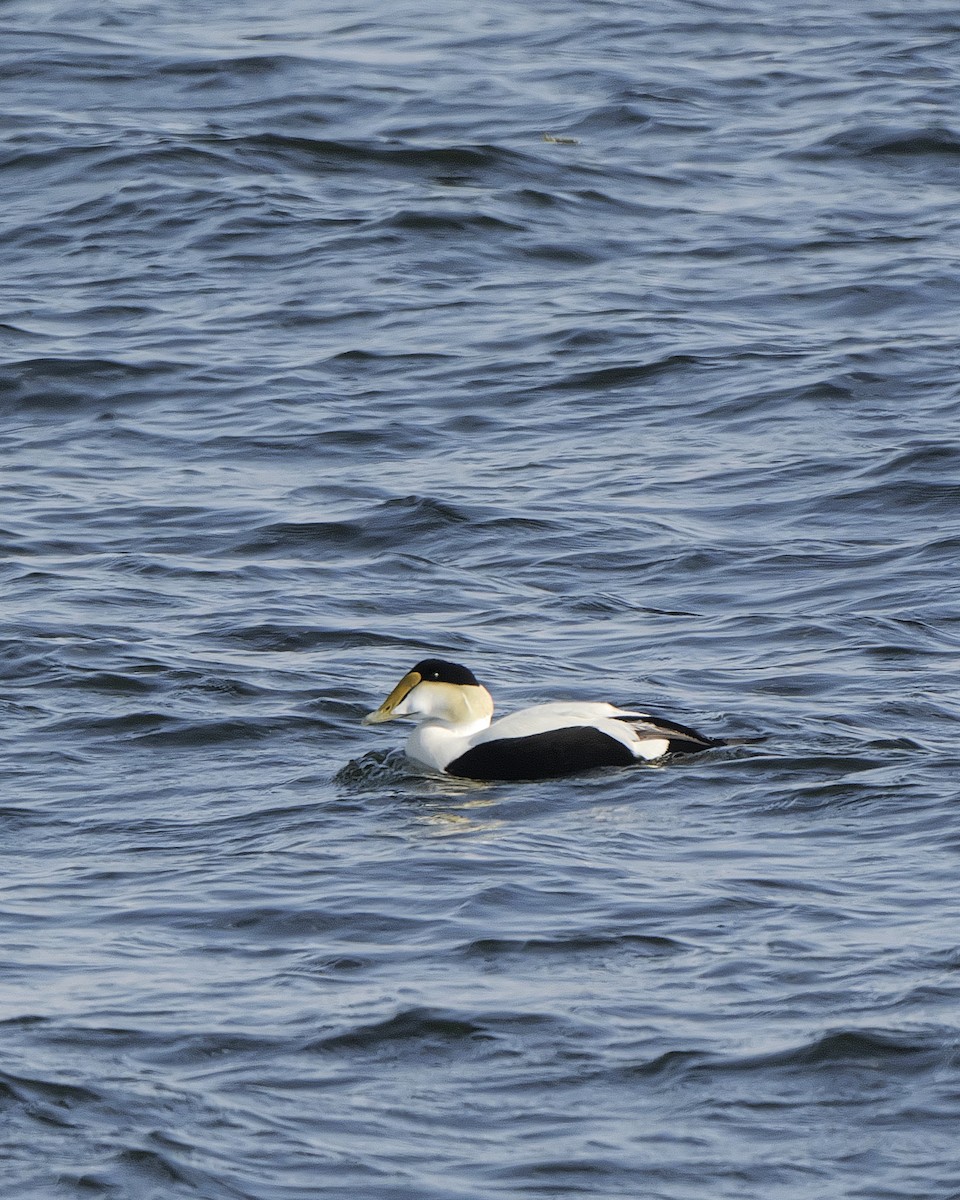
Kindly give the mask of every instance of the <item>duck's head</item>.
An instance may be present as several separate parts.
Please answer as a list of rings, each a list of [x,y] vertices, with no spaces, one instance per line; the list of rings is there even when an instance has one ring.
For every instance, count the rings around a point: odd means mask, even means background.
[[[476,724],[481,728],[488,724],[493,712],[493,702],[489,693],[477,680],[468,668],[439,659],[425,659],[420,662],[400,680],[378,709],[363,717],[363,724],[370,725],[405,717],[442,721],[456,727]]]

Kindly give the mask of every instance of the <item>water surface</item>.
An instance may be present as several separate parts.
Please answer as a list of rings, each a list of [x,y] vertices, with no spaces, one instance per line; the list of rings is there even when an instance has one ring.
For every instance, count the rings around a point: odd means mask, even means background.
[[[943,4],[770,5],[485,2],[457,15],[434,3],[250,6],[10,3],[2,8],[0,391],[5,468],[1,517],[2,1019],[0,1178],[18,1198],[486,1200],[496,1197],[710,1200],[946,1199],[960,1195],[956,778],[960,460],[957,412],[959,18]],[[713,733],[767,739],[675,762],[546,783],[478,785],[418,775],[401,756],[402,728],[358,725],[408,667],[429,653],[468,663],[502,707],[573,696],[647,705]]]

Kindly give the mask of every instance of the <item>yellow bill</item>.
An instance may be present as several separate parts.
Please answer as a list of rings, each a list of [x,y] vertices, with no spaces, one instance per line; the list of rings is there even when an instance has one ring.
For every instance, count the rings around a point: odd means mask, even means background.
[[[421,675],[415,670],[407,673],[399,682],[384,701],[379,708],[363,717],[362,724],[367,725],[381,723],[394,719],[394,712],[413,688],[422,681]]]

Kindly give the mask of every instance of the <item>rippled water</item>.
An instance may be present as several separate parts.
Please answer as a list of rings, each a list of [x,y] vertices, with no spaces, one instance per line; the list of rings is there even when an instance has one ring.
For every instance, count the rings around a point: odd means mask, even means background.
[[[960,519],[958,15],[946,4],[674,3],[403,4],[147,5],[8,1],[2,8],[0,387],[4,441],[0,759],[3,772],[0,1181],[16,1197],[488,1199],[492,1197],[802,1200],[960,1196],[960,913],[957,824]],[[567,695],[644,704],[714,733],[766,739],[676,762],[538,784],[480,785],[419,776],[401,756],[402,728],[360,729],[359,720],[426,653],[466,662],[508,708]]]

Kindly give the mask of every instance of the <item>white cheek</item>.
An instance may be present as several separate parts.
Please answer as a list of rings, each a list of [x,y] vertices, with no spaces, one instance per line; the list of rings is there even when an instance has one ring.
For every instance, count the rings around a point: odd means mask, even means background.
[[[395,717],[400,717],[410,715],[420,710],[410,704],[413,692],[409,692],[404,698],[394,709],[392,715]]]
[[[441,684],[431,682],[419,684],[411,690],[394,711],[394,716],[418,716],[428,719],[444,719],[449,715],[450,699],[447,688]]]
[[[431,691],[418,684],[412,688],[394,710],[393,716],[397,717],[408,716],[432,716]]]

